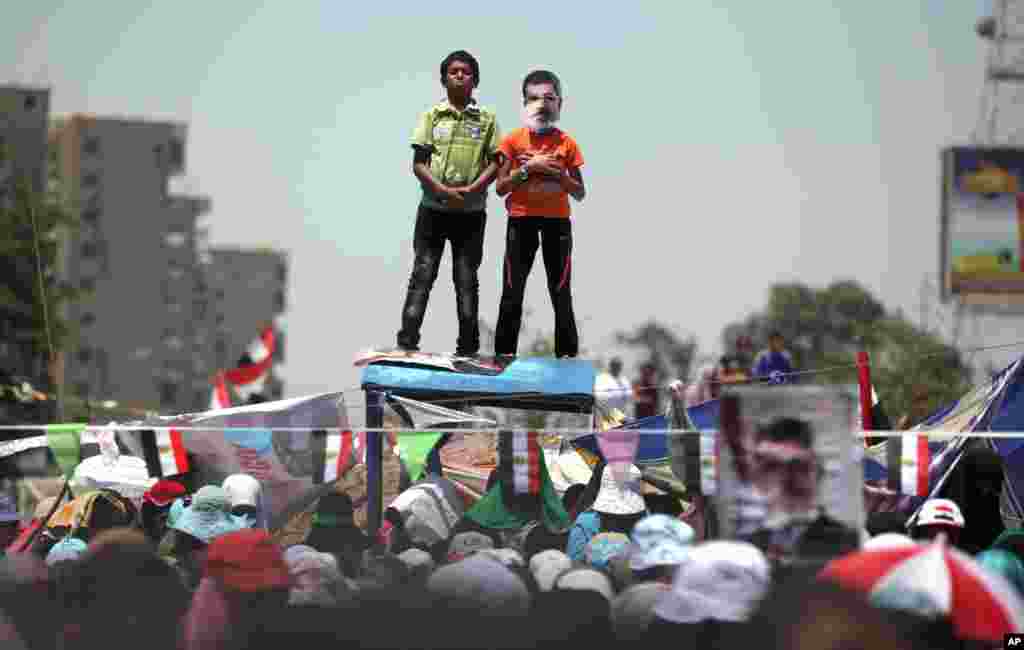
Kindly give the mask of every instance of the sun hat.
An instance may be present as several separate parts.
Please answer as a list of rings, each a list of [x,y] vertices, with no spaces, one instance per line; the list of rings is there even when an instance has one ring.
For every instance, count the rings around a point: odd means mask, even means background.
[[[282,552],[266,531],[258,529],[243,529],[219,536],[211,542],[206,555],[206,574],[217,579],[225,590],[239,592],[258,592],[291,587],[291,580],[288,567],[285,563]]]
[[[659,566],[672,566],[681,564],[689,550],[695,535],[694,530],[687,524],[677,519],[663,514],[656,514],[644,518],[636,524],[631,535],[633,547],[630,559],[630,568],[635,571],[642,571]]]
[[[564,552],[554,549],[549,549],[536,554],[530,559],[529,568],[540,590],[545,592],[552,590],[556,578],[562,573],[572,568],[574,563]]]
[[[320,553],[316,549],[310,546],[302,544],[296,544],[289,547],[283,551],[283,557],[286,564],[290,566],[294,562],[298,560],[302,555],[314,553]]]
[[[422,567],[432,571],[435,568],[436,564],[431,554],[421,549],[415,548],[410,548],[395,556],[404,563],[411,569],[416,569]]]
[[[75,560],[81,557],[87,550],[87,544],[83,541],[77,538],[68,536],[59,541],[51,549],[47,555],[45,562],[49,566],[61,561],[68,560]]]
[[[497,549],[482,549],[477,553],[491,558],[499,562],[509,568],[524,568],[525,562],[521,554],[514,549],[506,548],[499,548]]]
[[[476,552],[485,549],[494,549],[494,543],[492,539],[486,535],[473,531],[456,534],[449,545],[448,556],[448,562],[456,562],[466,558]]]
[[[629,465],[626,482],[620,486],[609,467],[604,468],[601,478],[600,487],[592,508],[596,512],[612,515],[634,515],[646,511],[646,504],[641,494],[640,482],[641,472],[635,465]]]
[[[763,553],[750,543],[718,540],[696,545],[690,549],[685,560],[678,569],[672,587],[655,607],[655,614],[665,621],[684,624],[699,623],[705,620],[745,622],[768,589],[771,571],[770,565]]]
[[[460,605],[473,607],[475,611],[482,613],[523,614],[528,612],[530,604],[530,595],[524,583],[512,571],[501,564],[483,556],[473,555],[463,560],[438,568],[427,581],[427,590],[438,597],[449,599]]]
[[[584,547],[583,556],[584,562],[599,569],[607,569],[611,560],[616,557],[629,554],[631,550],[631,542],[628,536],[623,533],[613,532],[602,532],[591,538]]]
[[[618,641],[638,641],[642,639],[644,634],[655,616],[654,608],[657,603],[668,591],[670,586],[659,583],[647,582],[631,586],[613,599],[610,610],[611,619]]]
[[[610,579],[606,574],[596,569],[584,567],[567,570],[559,575],[555,581],[553,589],[561,591],[573,590],[590,591],[600,594],[610,603],[614,597],[614,589]]]
[[[207,544],[218,537],[246,527],[246,522],[242,519],[234,517],[230,514],[230,500],[225,490],[218,486],[205,486],[196,493],[190,506],[186,507],[169,527],[192,536]]]

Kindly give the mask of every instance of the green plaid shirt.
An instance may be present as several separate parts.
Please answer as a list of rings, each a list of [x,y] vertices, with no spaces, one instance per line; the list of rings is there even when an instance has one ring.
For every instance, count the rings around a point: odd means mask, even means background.
[[[425,150],[431,154],[430,169],[435,180],[441,184],[456,187],[470,185],[477,179],[499,151],[501,132],[494,112],[477,104],[474,99],[461,113],[445,100],[422,114],[412,136],[411,143],[414,148]],[[480,211],[485,209],[487,193],[483,192],[466,198],[465,205],[460,211]],[[421,205],[435,209],[449,211],[454,209],[440,202],[432,193],[424,189]]]

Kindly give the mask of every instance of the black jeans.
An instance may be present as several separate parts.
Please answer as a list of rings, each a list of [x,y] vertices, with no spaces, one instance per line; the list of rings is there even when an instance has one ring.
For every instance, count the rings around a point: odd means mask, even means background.
[[[575,357],[578,353],[578,335],[572,303],[571,278],[572,229],[570,219],[538,217],[513,217],[508,220],[506,252],[504,263],[504,286],[501,298],[495,336],[495,354],[516,355],[521,325],[525,287],[538,247],[541,245],[549,293],[555,316],[555,355]]]
[[[421,328],[430,293],[437,276],[446,240],[451,242],[453,265],[453,280],[455,289],[459,331],[455,354],[464,355],[476,354],[479,350],[479,291],[478,272],[482,259],[486,215],[483,211],[467,213],[443,212],[421,206],[418,211],[414,234],[415,257],[402,314],[402,326],[396,337],[399,348],[418,349]]]

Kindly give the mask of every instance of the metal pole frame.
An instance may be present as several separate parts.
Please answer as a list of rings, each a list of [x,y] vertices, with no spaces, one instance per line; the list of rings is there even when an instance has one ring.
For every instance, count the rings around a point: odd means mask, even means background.
[[[383,520],[383,441],[384,433],[379,431],[371,431],[383,427],[383,418],[385,394],[381,391],[365,389],[366,411],[365,419],[367,428],[371,430],[366,432],[367,493],[368,505],[367,533],[372,539],[376,539]]]

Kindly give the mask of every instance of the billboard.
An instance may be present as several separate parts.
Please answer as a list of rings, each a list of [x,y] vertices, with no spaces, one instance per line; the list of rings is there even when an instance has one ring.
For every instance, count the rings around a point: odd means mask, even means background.
[[[940,259],[944,299],[957,298],[967,305],[1018,306],[1024,304],[1024,189],[1024,149],[1008,148],[951,147],[944,150],[942,155],[943,177]]]

